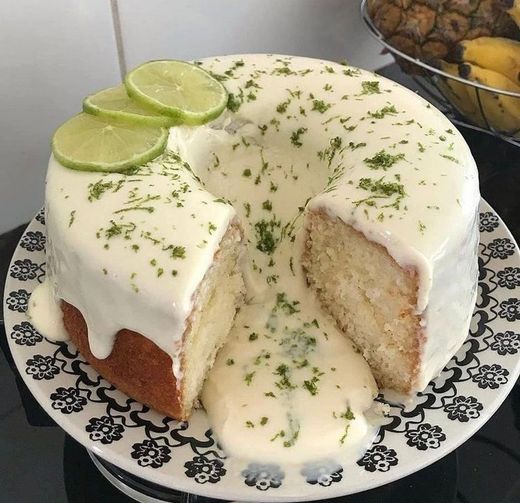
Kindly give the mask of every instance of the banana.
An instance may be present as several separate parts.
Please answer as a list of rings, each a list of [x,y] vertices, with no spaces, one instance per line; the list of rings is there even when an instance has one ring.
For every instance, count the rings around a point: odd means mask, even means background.
[[[439,87],[446,97],[464,117],[468,119],[473,123],[482,127],[486,125],[480,111],[474,88],[468,85],[452,79],[442,79],[437,82]],[[445,72],[451,75],[458,76],[458,66],[444,61],[440,60],[437,65]]]
[[[500,0],[501,5],[502,3],[502,8],[506,11],[520,28],[520,0]]]
[[[460,62],[469,62],[490,70],[500,73],[515,83],[520,83],[520,42],[514,40],[498,37],[481,37],[471,40],[465,40],[459,43],[455,49],[455,58]]]
[[[479,90],[478,93],[485,117],[490,126],[499,131],[510,133],[518,132],[520,129],[520,98],[513,97],[487,91]],[[520,93],[520,86],[503,75],[497,72],[469,63],[463,63],[458,66],[460,76],[467,79],[472,80],[484,85],[498,89]]]

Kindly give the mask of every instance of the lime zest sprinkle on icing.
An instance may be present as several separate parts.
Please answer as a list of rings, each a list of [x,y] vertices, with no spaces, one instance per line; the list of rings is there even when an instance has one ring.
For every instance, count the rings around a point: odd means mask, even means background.
[[[440,156],[457,164],[459,164],[459,160],[454,157],[450,155],[444,154],[440,154]]]
[[[343,445],[347,437],[350,425],[350,421],[355,420],[355,416],[351,410],[350,407],[347,407],[346,411],[339,414],[337,414],[334,410],[332,414],[335,419],[343,419],[347,421],[345,428],[344,434],[339,438],[340,445]]]
[[[393,104],[388,106],[386,106],[375,112],[370,112],[369,110],[368,115],[372,118],[378,119],[382,119],[387,115],[396,115],[398,112]]]
[[[344,69],[342,73],[346,76],[349,77],[357,76],[361,73],[360,72],[358,69],[348,68],[346,69]]]
[[[405,159],[405,154],[401,153],[393,155],[388,153],[383,149],[376,153],[373,157],[364,159],[364,162],[368,165],[370,169],[381,169],[386,170],[391,167],[396,163],[400,161]]]
[[[311,380],[304,380],[302,387],[308,391],[313,396],[317,395],[318,391],[317,383],[320,379],[316,376],[313,376]]]
[[[285,436],[285,431],[283,430],[281,430],[275,434],[270,440],[272,442],[276,440],[278,438],[284,438]]]
[[[310,110],[315,111],[316,111],[322,114],[326,112],[327,110],[331,108],[332,105],[324,102],[323,100],[313,99],[312,103],[313,103],[312,109]]]
[[[254,372],[247,373],[244,378],[245,382],[246,382],[247,386],[250,386],[254,376],[256,372],[257,371],[252,371]]]
[[[293,145],[299,148],[304,144],[301,141],[301,136],[305,133],[307,132],[307,128],[301,127],[294,131],[291,135],[290,140]]]
[[[361,86],[362,86],[362,90],[361,94],[380,94],[381,92],[379,86],[379,82],[377,81],[362,81]]]
[[[285,292],[281,292],[277,294],[277,298],[275,306],[273,310],[275,311],[279,309],[287,314],[291,315],[300,312],[297,306],[299,305],[299,301],[292,301],[292,302],[288,300]]]
[[[277,105],[276,110],[277,112],[281,114],[286,113],[287,109],[287,108],[291,102],[291,100],[289,97],[287,100]]]
[[[255,223],[254,226],[257,238],[257,243],[256,248],[261,251],[267,254],[272,254],[276,248],[281,238],[274,233],[278,233],[281,226],[281,222],[273,217],[270,221],[263,219]]]
[[[276,370],[273,374],[281,377],[281,379],[275,382],[275,386],[281,390],[291,390],[297,388],[290,380],[290,371],[289,367],[285,364],[280,364],[276,369]]]
[[[243,91],[241,90],[239,96],[238,94],[238,98],[235,94],[231,93],[228,93],[228,96],[227,107],[231,112],[236,113],[239,109],[243,102]]]
[[[266,210],[267,211],[272,211],[272,202],[268,200],[265,200],[262,204],[262,209]]]
[[[171,250],[170,254],[171,258],[176,259],[178,258],[183,259],[186,257],[186,250],[184,246],[171,246],[171,248],[169,247],[165,248]]]
[[[349,142],[348,144],[348,148],[350,148],[352,150],[356,150],[356,149],[365,147],[367,144],[364,142],[357,143]]]
[[[328,147],[321,151],[318,151],[317,155],[320,160],[327,160],[328,163],[329,168],[337,152],[341,149],[342,145],[342,139],[339,135],[330,139],[329,143],[329,147]]]
[[[373,194],[367,198],[352,202],[358,207],[362,204],[371,207],[377,207],[376,200],[379,199],[387,199],[395,195],[397,196],[394,202],[383,206],[384,209],[390,207],[399,210],[402,199],[407,195],[402,184],[395,182],[388,182],[384,181],[384,176],[377,180],[370,178],[361,178],[358,183],[358,188],[368,191]],[[384,218],[384,216],[380,214],[377,218],[381,222]]]

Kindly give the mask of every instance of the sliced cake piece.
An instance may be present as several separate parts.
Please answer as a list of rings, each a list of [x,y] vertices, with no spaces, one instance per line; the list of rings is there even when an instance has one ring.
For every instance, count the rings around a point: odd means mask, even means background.
[[[237,265],[243,246],[241,229],[234,223],[226,233],[214,258],[214,262],[206,274],[195,295],[192,312],[187,321],[180,352],[179,367],[173,373],[172,358],[144,335],[127,329],[120,330],[116,336],[113,349],[107,358],[99,359],[92,354],[89,342],[87,325],[80,311],[67,302],[62,302],[64,324],[73,341],[90,364],[106,379],[131,397],[171,417],[181,420],[187,420],[196,402],[205,378],[215,359],[217,352],[224,343],[233,323],[237,310],[243,302],[244,286],[241,272]]]
[[[383,246],[370,241],[361,233],[338,218],[332,218],[322,211],[309,212],[307,220],[307,240],[302,262],[310,284],[314,289],[323,307],[332,314],[341,329],[351,337],[365,357],[380,387],[408,393],[413,389],[419,368],[422,339],[421,317],[414,312],[417,303],[418,277],[414,270],[401,268]]]
[[[369,238],[329,210],[317,206],[307,211],[305,225],[305,246],[302,258],[302,264],[308,283],[315,291],[324,309],[332,314],[339,326],[355,343],[367,361],[380,388],[408,395],[424,390],[430,380],[437,376],[459,348],[467,336],[476,294],[476,245],[478,241],[478,229],[474,216],[456,233],[445,232],[444,241],[433,256],[420,255],[412,242],[387,245],[392,249],[393,255],[383,244],[387,234],[367,233],[373,237],[378,237],[381,243]],[[367,232],[367,224],[361,226]],[[393,257],[399,257],[401,264]]]

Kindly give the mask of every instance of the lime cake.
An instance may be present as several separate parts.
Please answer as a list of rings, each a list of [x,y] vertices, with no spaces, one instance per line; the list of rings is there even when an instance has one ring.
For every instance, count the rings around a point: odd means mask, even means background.
[[[371,443],[375,429],[370,419],[379,387],[408,395],[422,390],[438,374],[465,340],[476,297],[479,189],[476,166],[464,139],[441,113],[412,92],[391,81],[359,69],[325,61],[278,55],[244,55],[209,58],[199,62],[228,92],[227,109],[205,125],[171,127],[166,151],[154,160],[123,173],[95,173],[70,170],[51,157],[46,187],[47,279],[29,310],[37,327],[51,336],[50,306],[60,302],[64,325],[58,333],[70,335],[86,359],[106,378],[130,396],[177,419],[187,419],[199,396],[218,440],[230,455],[291,462],[330,456],[356,456]]]

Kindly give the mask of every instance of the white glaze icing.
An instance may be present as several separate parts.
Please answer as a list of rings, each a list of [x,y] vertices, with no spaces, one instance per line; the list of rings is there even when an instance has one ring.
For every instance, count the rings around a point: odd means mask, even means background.
[[[177,128],[171,133],[170,142],[202,177],[207,188],[231,201],[243,225],[249,253],[245,262],[248,300],[238,315],[229,339],[209,374],[201,398],[219,442],[229,455],[275,462],[305,462],[329,457],[338,462],[356,459],[371,442],[376,429],[364,415],[372,406],[377,387],[366,363],[332,321],[325,315],[307,286],[299,261],[302,249],[303,217],[298,208],[303,208],[308,198],[321,191],[327,180],[327,170],[319,166],[307,169],[308,152],[301,148],[287,149],[287,137],[277,133],[261,135],[256,127],[226,115],[218,123],[196,128]],[[257,223],[279,221],[273,232],[275,245],[270,253],[258,249],[257,244],[269,244],[259,239]],[[281,238],[283,228],[294,221],[294,229]],[[352,421],[342,417],[348,410],[354,415]],[[262,180],[255,184],[255,179],[263,168]],[[243,136],[246,142],[236,146]],[[274,192],[271,183],[279,188]]]
[[[208,59],[202,65],[221,76],[237,107],[210,124],[196,128],[182,127],[171,129],[169,148],[180,153],[181,161],[173,161],[167,176],[160,161],[152,162],[143,176],[73,172],[50,160],[46,193],[49,273],[56,295],[79,308],[87,321],[92,352],[101,359],[110,353],[115,332],[122,328],[136,329],[172,356],[174,371],[179,378],[178,357],[184,324],[192,306],[192,296],[211,263],[218,243],[237,210],[249,242],[249,260],[244,264],[249,296],[206,384],[202,399],[218,437],[228,452],[250,458],[252,453],[264,459],[300,461],[316,456],[342,457],[358,453],[369,444],[373,430],[365,417],[376,388],[367,366],[321,311],[305,287],[299,263],[303,207],[326,210],[384,246],[400,266],[418,271],[419,294],[416,312],[421,315],[425,338],[418,390],[441,369],[465,338],[474,301],[476,278],[476,213],[479,196],[476,167],[466,144],[448,120],[419,97],[392,82],[363,71],[323,61],[279,56],[251,55]],[[381,199],[365,200],[373,194],[361,180],[381,181],[403,187],[399,206],[396,191]],[[137,197],[161,196],[140,205],[155,209],[119,212],[137,186]],[[163,245],[144,238],[142,232],[186,250],[185,259],[172,259]],[[170,195],[182,181],[189,185],[184,205],[178,209]],[[113,184],[98,199],[88,200],[89,185],[98,182]],[[118,225],[137,225],[124,240],[125,230],[107,239],[112,219]],[[257,223],[272,231],[275,247],[260,238]],[[289,385],[282,383],[281,364],[290,366]],[[384,170],[374,159],[381,151],[390,163]],[[204,185],[204,190],[181,162],[187,161]],[[317,394],[304,385],[316,375]],[[299,437],[289,448],[283,446],[297,429]],[[298,340],[296,349],[287,348],[286,337]],[[230,199],[236,209],[215,200],[222,197]],[[356,419],[340,418],[349,408]],[[339,442],[348,424],[348,434],[343,443]],[[286,436],[269,440],[283,429]],[[298,308],[290,314],[285,302]],[[297,363],[306,359],[310,362],[299,369]],[[181,179],[172,181],[173,170]]]
[[[227,88],[238,96],[243,89],[245,100],[233,120],[242,127],[238,131],[263,149],[286,151],[303,150],[311,166],[322,169],[327,176],[338,173],[338,178],[330,183],[327,191],[313,189],[307,209],[323,209],[359,230],[368,238],[383,245],[400,266],[416,270],[420,278],[416,312],[421,315],[424,337],[423,353],[415,388],[420,391],[439,373],[466,337],[476,296],[478,227],[477,212],[479,198],[478,173],[469,148],[461,136],[445,116],[417,95],[393,82],[370,73],[304,58],[289,60],[274,57],[275,61],[267,75],[261,74],[261,65],[248,60],[254,71],[247,67],[240,78],[242,67],[234,70],[235,79],[226,80]],[[406,193],[398,209],[384,207],[396,201],[396,196],[375,201],[375,206],[357,203],[371,195],[360,186],[360,180],[368,178],[401,184]],[[385,169],[372,169],[366,159],[372,159],[381,151],[395,157],[395,162]],[[324,152],[335,138],[341,138],[341,145],[335,152],[331,162],[319,160],[317,153]],[[307,129],[301,136],[301,148],[289,140],[300,126]],[[218,73],[231,66],[228,58],[210,65]],[[322,113],[313,110],[316,98],[331,106]],[[261,99],[248,101],[246,89],[253,89]],[[255,83],[268,93],[246,85],[253,75]],[[204,129],[197,131],[201,138],[193,143],[205,145]],[[282,115],[275,109],[281,104],[288,104]],[[192,144],[186,149],[194,157],[197,150]],[[275,127],[269,121],[277,118],[282,122]],[[264,124],[268,126],[264,134],[257,129]],[[300,106],[306,111],[303,117]],[[281,80],[284,85],[274,85]]]
[[[205,385],[201,397],[216,436],[228,455],[267,462],[308,462],[330,458],[340,464],[358,459],[372,442],[377,428],[365,415],[373,405],[377,388],[366,362],[355,350],[350,341],[339,332],[334,322],[325,316],[318,305],[305,292],[305,284],[291,290],[302,300],[298,307],[301,311],[290,316],[279,311],[274,318],[270,315],[274,302],[247,305],[240,311],[229,341],[220,353]],[[280,365],[286,365],[289,370],[285,382],[280,371]],[[344,416],[348,410],[353,414],[351,421]],[[258,339],[250,341],[250,334],[258,334]],[[308,344],[305,338],[315,338],[315,343]],[[313,319],[318,321],[319,329],[312,324]],[[316,378],[315,387],[304,383],[311,383]]]
[[[194,294],[211,263],[220,241],[235,213],[231,206],[205,191],[183,163],[172,158],[152,163],[132,176],[113,173],[107,174],[73,171],[62,166],[52,157],[48,168],[46,194],[47,268],[57,299],[62,299],[79,309],[87,322],[91,351],[96,358],[105,358],[110,354],[116,333],[124,328],[142,333],[172,357],[174,373],[180,378],[180,351],[186,320],[191,312]]]
[[[47,276],[45,280],[34,289],[31,295],[29,304],[27,314],[35,329],[43,336],[56,341],[64,341],[69,339],[69,335],[64,326],[62,318],[62,314],[59,303],[56,301],[50,280]]]

